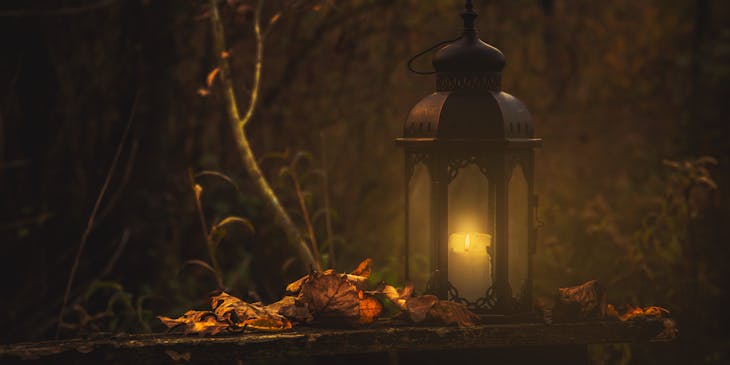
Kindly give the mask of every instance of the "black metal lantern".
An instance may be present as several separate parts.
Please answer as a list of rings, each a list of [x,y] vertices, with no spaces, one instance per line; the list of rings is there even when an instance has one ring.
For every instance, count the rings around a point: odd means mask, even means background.
[[[435,294],[441,298],[463,302],[473,309],[499,314],[530,311],[532,284],[532,255],[535,249],[535,213],[537,199],[534,193],[534,149],[542,144],[542,140],[534,137],[533,123],[525,105],[515,97],[501,91],[501,72],[506,63],[501,51],[479,40],[474,24],[477,14],[468,0],[463,12],[464,30],[460,38],[445,45],[437,51],[433,60],[436,76],[436,91],[422,99],[411,109],[403,129],[403,136],[395,141],[405,150],[405,277],[414,283],[416,289]]]

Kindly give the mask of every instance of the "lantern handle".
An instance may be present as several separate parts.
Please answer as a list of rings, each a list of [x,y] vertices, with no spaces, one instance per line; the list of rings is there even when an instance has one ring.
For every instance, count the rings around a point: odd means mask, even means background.
[[[435,74],[437,71],[419,71],[414,69],[412,64],[415,60],[424,55],[445,44],[451,43],[461,39],[463,35],[457,38],[450,40],[439,42],[424,50],[411,57],[407,63],[408,70],[416,74],[423,75],[428,75]]]

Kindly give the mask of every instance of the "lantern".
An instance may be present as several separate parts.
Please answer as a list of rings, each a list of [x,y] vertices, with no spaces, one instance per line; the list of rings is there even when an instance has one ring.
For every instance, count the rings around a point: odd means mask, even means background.
[[[404,125],[402,137],[395,140],[405,151],[405,278],[413,283],[417,291],[432,293],[441,298],[465,303],[470,308],[500,315],[531,311],[532,255],[535,250],[536,231],[535,214],[537,199],[534,193],[534,149],[542,144],[542,140],[535,138],[531,116],[523,103],[513,96],[500,90],[501,74],[506,62],[502,53],[479,39],[474,24],[476,15],[470,0],[463,12],[464,30],[460,38],[445,45],[437,51],[432,62],[436,72],[436,91],[419,101],[411,110]]]

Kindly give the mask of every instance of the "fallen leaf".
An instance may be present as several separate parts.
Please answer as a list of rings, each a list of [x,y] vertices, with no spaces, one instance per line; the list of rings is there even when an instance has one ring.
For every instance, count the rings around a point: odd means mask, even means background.
[[[222,51],[220,56],[221,56],[222,59],[226,59],[230,58],[230,52],[226,51]]]
[[[324,273],[314,272],[304,281],[301,287],[300,299],[307,304],[314,317],[334,317],[346,319],[357,319],[359,316],[359,304],[358,291],[355,285],[348,281],[345,276],[333,273],[326,274]]]
[[[305,275],[299,279],[289,284],[286,288],[286,292],[293,295],[299,293],[303,284],[305,280],[309,278],[309,275]]]
[[[238,329],[251,328],[261,330],[279,330],[291,328],[291,324],[288,319],[272,310],[268,310],[260,305],[250,304],[224,292],[211,298],[211,305],[215,314],[220,320],[225,321],[230,325],[232,329]]]
[[[211,88],[212,85],[215,80],[216,77],[219,73],[221,68],[217,67],[208,73],[206,80],[206,84],[208,88]]]
[[[426,319],[427,315],[433,306],[439,301],[437,297],[433,295],[425,295],[406,299],[406,310],[409,316],[412,321],[417,323],[422,321]]]
[[[171,350],[166,350],[165,353],[166,354],[174,361],[172,362],[189,362],[191,358],[190,352],[179,353],[175,351]]]
[[[360,296],[359,309],[359,317],[358,324],[369,324],[374,322],[377,317],[381,314],[383,307],[382,305],[375,297],[361,294]]]
[[[558,322],[574,321],[605,318],[606,312],[606,291],[602,284],[596,280],[592,280],[577,286],[563,288],[559,288],[556,296],[554,308],[552,310],[553,319]]]
[[[279,19],[281,15],[281,13],[276,13],[276,14],[272,16],[269,22],[270,25],[272,25],[276,23]]]
[[[394,287],[386,284],[381,289],[375,292],[384,294],[387,298],[402,310],[407,310],[407,300],[411,297],[413,290],[413,285],[409,282],[400,291]]]
[[[170,329],[174,329],[180,327],[184,328],[184,333],[187,334],[193,333],[203,335],[214,335],[226,330],[229,328],[228,323],[218,320],[215,314],[209,311],[203,311],[189,310],[179,317],[175,319],[163,316],[158,316],[157,318]]]
[[[623,314],[619,313],[612,304],[607,304],[606,308],[607,316],[613,318],[623,321],[642,319],[648,318],[657,319],[669,317],[670,313],[668,309],[656,306],[651,306],[644,308],[627,305],[627,311]]]
[[[371,272],[371,268],[373,260],[371,258],[367,258],[361,262],[357,267],[357,268],[350,273],[350,275],[354,275],[363,277],[367,278],[370,276]]]
[[[286,296],[279,301],[266,306],[267,309],[301,323],[307,323],[311,322],[313,318],[309,310],[308,305],[299,299],[293,296]]]
[[[464,304],[456,302],[443,300],[440,300],[432,306],[428,313],[429,317],[436,321],[446,325],[452,324],[456,324],[461,327],[473,326],[475,322],[479,321],[479,316],[470,311]]]
[[[204,88],[200,88],[197,90],[197,94],[204,97],[209,95],[210,93],[210,91],[208,89]]]

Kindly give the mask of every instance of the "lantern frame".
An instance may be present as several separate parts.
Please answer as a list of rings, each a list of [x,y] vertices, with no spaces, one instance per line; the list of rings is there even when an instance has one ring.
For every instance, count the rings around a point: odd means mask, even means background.
[[[404,148],[405,166],[404,172],[405,212],[404,275],[406,281],[410,280],[411,270],[409,260],[411,246],[410,237],[410,185],[416,165],[422,163],[426,166],[430,180],[430,240],[429,249],[431,278],[425,291],[443,298],[466,304],[470,309],[499,314],[526,312],[531,311],[533,278],[532,259],[536,246],[536,217],[537,197],[534,193],[535,183],[535,148],[542,146],[542,139],[535,138],[532,120],[524,104],[514,97],[501,91],[501,74],[505,58],[499,50],[483,42],[477,37],[474,21],[477,15],[469,0],[465,10],[461,14],[464,21],[464,32],[460,38],[442,47],[437,53],[433,62],[437,75],[436,92],[425,97],[412,108],[404,125],[403,136],[396,139],[396,143]],[[472,164],[476,165],[488,184],[487,226],[494,239],[489,249],[492,284],[481,298],[471,301],[460,296],[459,289],[450,283],[448,275],[449,255],[449,185],[458,175],[460,170]],[[527,276],[522,288],[511,288],[509,281],[509,191],[512,174],[516,166],[521,166],[527,186]]]

